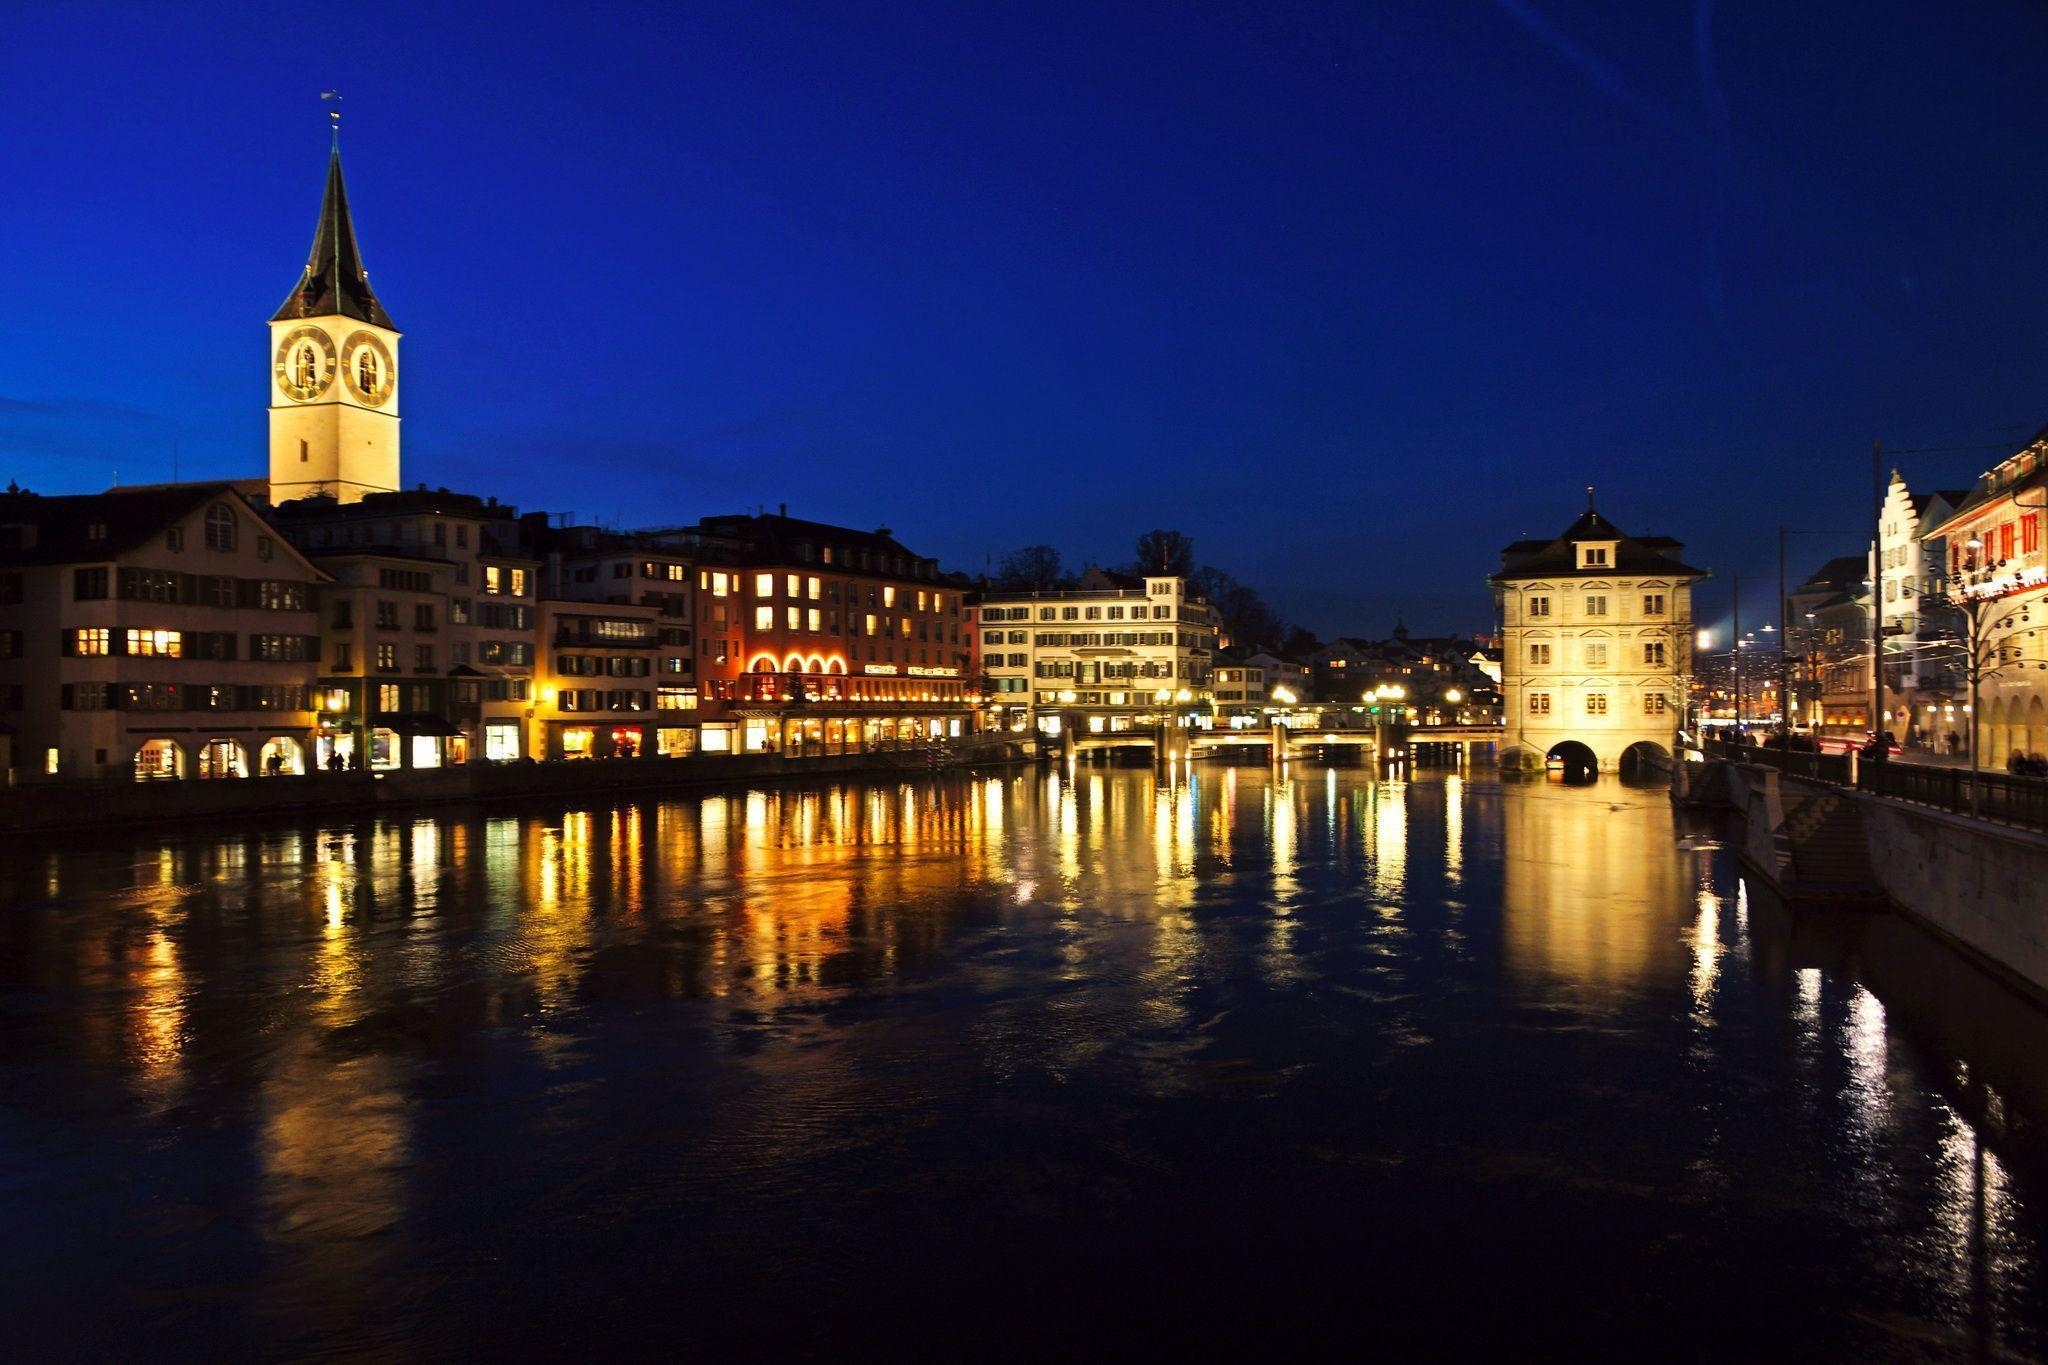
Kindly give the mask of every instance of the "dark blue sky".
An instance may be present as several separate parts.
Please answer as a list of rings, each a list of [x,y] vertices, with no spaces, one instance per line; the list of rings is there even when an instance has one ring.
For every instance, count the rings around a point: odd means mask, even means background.
[[[1122,560],[1138,530],[1165,524],[1320,632],[1485,628],[1498,546],[1569,523],[1589,482],[1625,529],[1679,536],[1715,575],[1703,615],[1725,610],[1730,569],[1759,584],[1745,617],[1769,619],[1776,524],[1844,533],[1795,542],[1795,569],[1852,546],[1867,507],[1869,446],[2015,445],[2048,420],[2046,17],[2035,5],[1604,5],[1537,0],[1370,6],[595,5],[385,6],[353,0],[294,21],[272,4],[196,22],[171,5],[8,5],[1,57],[0,475],[51,493],[171,476],[249,475],[265,469],[266,327],[309,243],[326,148],[320,89],[346,92],[344,148],[367,265],[404,338],[406,476],[631,527],[786,500],[795,514],[892,528],[956,568],[1041,540],[1076,560]],[[1909,474],[1966,481],[1994,454],[1918,458]]]

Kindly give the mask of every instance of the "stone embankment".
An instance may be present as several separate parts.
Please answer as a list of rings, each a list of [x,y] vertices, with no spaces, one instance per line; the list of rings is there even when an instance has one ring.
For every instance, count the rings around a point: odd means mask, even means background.
[[[1673,798],[1682,804],[1730,809],[1742,819],[1741,859],[1793,907],[1818,903],[1891,905],[1976,954],[2048,1001],[2048,835],[1783,774],[1768,766],[1715,761],[1676,765]]]
[[[1025,761],[1032,756],[1027,745],[1001,740],[958,746],[940,763],[922,749],[808,756],[702,754],[676,758],[636,758],[549,763],[471,764],[432,770],[331,773],[209,781],[48,784],[0,791],[0,831],[15,835],[126,824],[248,820],[274,815],[312,815],[440,803],[525,798],[569,798],[877,774],[917,775],[936,770],[995,768]]]

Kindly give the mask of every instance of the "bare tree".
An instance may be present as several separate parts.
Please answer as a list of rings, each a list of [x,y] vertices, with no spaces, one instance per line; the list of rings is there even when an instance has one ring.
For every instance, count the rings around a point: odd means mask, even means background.
[[[994,581],[997,588],[1008,591],[1049,591],[1060,587],[1067,579],[1058,551],[1048,545],[1032,545],[1007,553],[998,566]]]
[[[1193,572],[1193,539],[1178,530],[1154,529],[1141,534],[1136,543],[1137,570],[1142,574],[1187,577]]]
[[[2031,622],[2031,607],[2026,604],[2016,605],[1994,594],[2003,563],[1977,566],[1972,558],[1960,572],[1943,577],[1943,602],[1956,612],[1958,634],[1933,646],[1937,659],[1946,645],[1947,659],[1968,685],[1970,725],[1969,757],[1973,777],[1981,771],[1983,717],[1980,688],[1983,683],[2031,669],[2048,669],[2048,663],[2027,658],[2024,642],[2048,628]],[[1978,784],[1971,782],[1972,814],[1978,810]]]

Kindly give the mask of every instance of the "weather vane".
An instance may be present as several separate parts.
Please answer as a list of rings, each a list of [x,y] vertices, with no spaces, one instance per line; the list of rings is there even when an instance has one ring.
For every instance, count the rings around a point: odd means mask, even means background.
[[[323,103],[330,100],[335,102],[335,107],[328,112],[334,147],[338,151],[339,128],[341,119],[340,101],[344,98],[338,90],[328,90],[322,92],[320,97]]]

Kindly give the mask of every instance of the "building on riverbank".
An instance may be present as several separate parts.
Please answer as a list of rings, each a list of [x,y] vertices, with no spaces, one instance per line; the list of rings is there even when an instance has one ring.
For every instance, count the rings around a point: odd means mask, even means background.
[[[16,491],[0,494],[0,724],[12,730],[10,783],[135,776],[139,779],[261,776],[305,771],[315,731],[320,644],[318,614],[324,574],[273,529],[233,485],[190,485],[47,498]]]
[[[1518,541],[1502,550],[1502,570],[1491,577],[1502,627],[1502,690],[1507,734],[1501,750],[1503,768],[1533,768],[1560,761],[1568,769],[1618,771],[1625,761],[1670,762],[1693,668],[1692,587],[1707,574],[1681,561],[1682,543],[1666,537],[1632,537],[1598,514],[1589,504],[1587,511],[1554,539]]]
[[[999,699],[1023,698],[1008,711],[1010,727],[1055,736],[1065,728],[1095,732],[1141,729],[1163,723],[1187,726],[1213,718],[1213,669],[1220,628],[1218,611],[1179,575],[1135,576],[1090,569],[1072,590],[985,593],[978,612],[982,659]]]
[[[974,731],[982,700],[980,682],[972,673],[973,633],[965,605],[971,584],[903,546],[886,527],[867,532],[779,513],[708,517],[687,529],[698,563],[700,709],[704,727],[741,752],[838,753],[956,739]]]
[[[2015,755],[2048,755],[2048,534],[2048,430],[2017,452],[1989,470],[1947,518],[1925,529],[1926,536],[1939,537],[1946,556],[1938,581],[1939,599],[1952,608],[1955,619],[1945,653],[1964,691],[1975,673],[1978,708],[1968,729],[1986,767],[2004,768]]]

